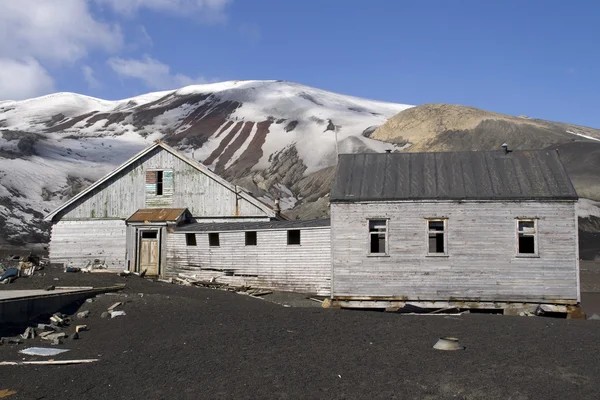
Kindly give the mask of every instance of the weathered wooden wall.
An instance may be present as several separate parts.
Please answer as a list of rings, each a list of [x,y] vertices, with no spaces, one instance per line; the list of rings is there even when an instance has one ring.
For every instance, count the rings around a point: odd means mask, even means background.
[[[446,202],[435,202],[332,203],[331,212],[333,259],[333,296],[394,297],[426,301],[433,300],[531,301],[574,300],[578,298],[578,271],[575,206],[573,202]],[[516,217],[538,217],[539,258],[516,258]],[[426,218],[448,217],[448,257],[427,256],[427,237]],[[389,257],[367,256],[368,244],[368,218],[389,218]]]
[[[220,232],[220,247],[209,247],[208,233],[196,233],[197,246],[186,246],[185,234],[171,233],[167,235],[166,276],[176,276],[181,273],[207,280],[216,277],[218,282],[236,285],[245,284],[254,287],[326,295],[330,295],[331,266],[330,228],[301,229],[301,245],[287,245],[287,230],[257,230],[257,246],[245,246],[245,233],[241,231]],[[233,276],[226,276],[225,269],[233,272]]]
[[[62,263],[66,266],[85,267],[90,260],[98,259],[106,264],[110,270],[118,271],[126,269],[126,226],[124,220],[82,220],[80,221],[59,221],[53,225],[50,244],[50,258],[53,263]]]
[[[76,202],[59,215],[61,219],[103,218],[127,218],[139,209],[149,207],[161,207],[188,208],[194,217],[242,216],[267,217],[264,211],[247,201],[238,197],[238,206],[236,212],[236,194],[228,188],[201,172],[184,161],[159,147],[132,164],[131,166],[97,188],[81,201]],[[162,200],[152,195],[147,196],[146,177],[147,170],[168,169],[173,170],[173,191],[170,190],[170,184],[166,185],[164,195]],[[171,175],[167,174],[165,178],[169,180]]]

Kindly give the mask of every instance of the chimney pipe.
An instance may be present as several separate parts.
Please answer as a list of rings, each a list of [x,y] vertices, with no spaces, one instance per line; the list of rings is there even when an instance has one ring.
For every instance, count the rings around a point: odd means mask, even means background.
[[[280,204],[280,200],[275,198],[274,205],[273,209],[278,217],[280,216],[281,211]]]
[[[391,153],[391,149],[386,149],[385,152],[387,153]]]
[[[501,146],[504,150],[506,155],[507,154],[510,152],[508,148],[508,144],[507,143],[503,143]]]

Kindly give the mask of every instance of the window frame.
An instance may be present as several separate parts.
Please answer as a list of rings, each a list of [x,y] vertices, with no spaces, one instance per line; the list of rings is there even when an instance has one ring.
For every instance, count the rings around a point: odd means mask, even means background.
[[[448,240],[448,217],[426,217],[426,239],[425,243],[426,249],[426,257],[449,257]],[[444,252],[430,252],[429,236],[433,232],[437,234],[443,234],[444,242]],[[443,222],[443,231],[431,231],[429,225],[430,222]]]
[[[367,231],[367,257],[390,257],[389,240],[389,218],[383,217],[371,217],[367,219],[366,229]],[[371,253],[371,238],[373,235],[377,235],[380,233],[371,232],[370,227],[372,221],[385,221],[385,252],[375,253]]]
[[[257,231],[246,231],[244,232],[245,240],[245,246],[257,246]],[[253,243],[250,243],[249,245],[249,239],[248,241],[249,235],[249,234],[253,234]]]
[[[301,230],[299,229],[288,229],[287,232],[287,245],[290,246],[301,246],[302,241],[302,237]],[[290,232],[298,232],[298,243],[290,243]]]
[[[155,187],[155,196],[163,196],[164,194],[164,170],[156,170],[155,172],[154,170],[155,176],[155,182],[156,180]]]
[[[539,258],[539,240],[538,221],[538,217],[516,217],[515,220],[515,258]],[[534,240],[534,253],[520,253],[519,250],[520,234],[526,232],[519,230],[519,222],[533,222],[534,226],[533,236]]]
[[[209,247],[220,247],[220,236],[218,232],[209,232],[208,235],[208,239]],[[216,238],[216,244],[214,244],[214,238]]]
[[[196,233],[185,233],[186,248],[187,247],[193,247],[197,246],[197,242]]]

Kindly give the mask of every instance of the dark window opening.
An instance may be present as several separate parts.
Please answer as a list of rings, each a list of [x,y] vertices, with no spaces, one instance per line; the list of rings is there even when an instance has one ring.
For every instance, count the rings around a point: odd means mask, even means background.
[[[429,254],[445,254],[445,225],[444,221],[434,220],[429,220],[428,223],[428,250]]]
[[[186,246],[195,246],[197,245],[196,238],[196,234],[194,233],[186,233],[185,236],[186,242]]]
[[[156,195],[159,196],[163,195],[163,171],[156,171]]]
[[[290,245],[300,245],[301,243],[301,235],[300,230],[288,230],[287,233],[287,244]]]
[[[157,237],[157,231],[142,231],[141,236],[144,239],[156,239]]]
[[[535,242],[536,238],[535,221],[531,220],[525,220],[521,221],[518,221],[518,254],[536,254],[536,249]]]
[[[208,234],[209,242],[209,246],[212,247],[218,247],[220,246],[219,233],[210,233]]]
[[[257,232],[255,231],[251,231],[253,232],[245,232],[245,245],[248,246],[256,246],[257,244]]]
[[[386,254],[387,242],[387,220],[369,220],[369,237],[370,243],[369,252],[372,254]]]

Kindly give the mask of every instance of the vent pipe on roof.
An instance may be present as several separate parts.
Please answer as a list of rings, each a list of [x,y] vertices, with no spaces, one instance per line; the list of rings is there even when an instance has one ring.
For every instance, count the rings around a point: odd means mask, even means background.
[[[275,199],[273,209],[278,217],[280,216],[281,210],[280,205],[280,201],[279,199]]]
[[[507,143],[503,143],[501,146],[504,150],[506,155],[507,154],[511,151],[508,149],[508,145]]]
[[[385,152],[387,153],[391,153],[392,150],[390,149],[386,149]]]

